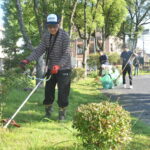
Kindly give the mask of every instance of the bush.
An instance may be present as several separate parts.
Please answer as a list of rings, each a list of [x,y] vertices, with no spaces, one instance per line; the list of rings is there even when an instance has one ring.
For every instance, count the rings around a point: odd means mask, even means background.
[[[8,70],[13,68],[17,68],[19,65],[21,60],[25,59],[31,52],[30,50],[25,50],[23,53],[15,55],[16,54],[8,54],[9,58],[5,58],[4,63],[4,70]],[[34,61],[31,62],[31,63],[26,66],[26,68],[28,68],[32,70],[34,67],[36,62]]]
[[[112,103],[105,101],[101,103],[93,103],[79,106],[74,117],[73,123],[73,127],[78,130],[79,134],[76,136],[78,136],[82,139],[83,143],[83,145],[87,148],[95,148],[99,150],[106,150],[113,149],[113,150],[125,145],[126,144],[131,140],[131,118],[129,114],[130,113],[126,111],[120,106],[116,103]]]
[[[4,79],[2,81],[2,86],[5,86],[7,90],[13,88],[22,88],[33,85],[31,84],[31,80],[25,75],[20,73],[17,72],[19,71],[13,70],[8,70],[7,72],[6,70],[3,76]]]
[[[17,70],[13,69],[13,70],[4,71],[6,72],[1,76],[0,77],[0,95],[1,93],[0,102],[0,120],[2,119],[3,115],[3,110],[5,106],[5,104],[7,100],[7,96],[9,92],[12,88],[22,88],[30,86],[31,87],[32,85],[31,80],[24,75],[20,73],[18,69]],[[2,126],[1,122],[0,125],[1,126]]]
[[[88,77],[95,78],[99,77],[98,76],[98,71],[92,71],[88,73]]]
[[[78,81],[79,79],[84,78],[85,70],[86,69],[80,68],[75,68],[72,70],[72,74],[71,77],[72,81]]]
[[[5,85],[2,89],[2,85],[1,81],[2,83],[2,78],[0,78],[0,96],[1,94],[0,99],[0,128],[2,126],[2,122],[1,122],[3,115],[3,110],[4,106],[2,105],[4,105],[3,100],[4,102],[4,96],[6,93]]]
[[[90,54],[87,60],[87,63],[89,67],[95,69],[95,66],[98,68],[100,64],[99,59],[99,54]]]
[[[107,53],[109,62],[111,64],[120,64],[120,55],[116,52],[112,52],[114,53]]]

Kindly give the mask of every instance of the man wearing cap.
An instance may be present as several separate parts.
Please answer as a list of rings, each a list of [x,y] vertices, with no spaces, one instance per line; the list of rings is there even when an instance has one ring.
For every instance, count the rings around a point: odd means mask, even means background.
[[[66,107],[69,105],[68,100],[70,88],[71,65],[70,41],[68,34],[63,30],[59,28],[60,20],[60,18],[55,14],[49,14],[47,18],[47,22],[48,32],[44,34],[44,35],[41,42],[37,48],[31,53],[31,55],[26,58],[27,59],[21,61],[21,64],[25,65],[29,63],[34,60],[38,60],[39,57],[47,50],[49,51],[48,60],[48,67],[47,76],[51,76],[50,81],[49,79],[46,83],[45,90],[45,98],[43,102],[45,106],[45,112],[46,112],[45,116],[49,118],[51,115],[52,111],[52,107],[55,97],[55,87],[57,83],[58,89],[58,96],[59,116],[59,120],[64,120],[66,115]]]

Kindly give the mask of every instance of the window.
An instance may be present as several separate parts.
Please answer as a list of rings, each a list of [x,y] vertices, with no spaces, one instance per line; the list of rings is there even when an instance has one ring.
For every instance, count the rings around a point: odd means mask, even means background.
[[[77,54],[83,54],[83,45],[77,45]]]

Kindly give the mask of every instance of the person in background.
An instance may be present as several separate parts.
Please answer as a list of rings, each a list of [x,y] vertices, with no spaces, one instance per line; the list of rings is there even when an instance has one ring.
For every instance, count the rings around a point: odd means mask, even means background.
[[[137,75],[138,75],[139,70],[139,66],[140,62],[139,61],[139,57],[138,56],[136,57],[135,58],[133,62],[134,68],[134,76]]]
[[[122,67],[123,80],[123,84],[124,88],[127,88],[126,83],[126,73],[128,73],[129,77],[129,86],[130,84],[129,88],[132,89],[133,88],[132,81],[132,62],[133,58],[137,55],[136,54],[129,50],[128,49],[125,45],[123,48],[123,52],[121,53]]]
[[[102,50],[100,50],[98,51],[100,56],[99,57],[100,66],[99,69],[99,73],[100,77],[102,74],[102,65],[108,65],[109,64],[108,61],[108,56],[105,54],[104,53]]]
[[[21,61],[21,64],[24,65],[28,64],[32,61],[36,60],[48,49],[49,53],[48,60],[49,60],[48,65],[47,76],[48,78],[51,74],[51,79],[46,82],[45,91],[45,98],[43,102],[45,106],[45,117],[51,117],[52,110],[53,104],[55,97],[55,87],[57,83],[58,89],[58,97],[59,115],[58,119],[60,120],[64,120],[66,116],[66,109],[69,104],[69,99],[68,101],[70,88],[71,78],[71,57],[70,44],[70,40],[68,34],[62,29],[60,29],[60,18],[58,15],[54,14],[49,14],[47,17],[47,26],[48,30],[47,31],[44,35],[42,40],[40,44],[26,59]]]

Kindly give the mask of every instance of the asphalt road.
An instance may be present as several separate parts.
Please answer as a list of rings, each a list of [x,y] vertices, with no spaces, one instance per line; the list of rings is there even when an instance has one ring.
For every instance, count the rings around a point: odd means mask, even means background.
[[[124,89],[123,86],[113,88],[113,89],[106,90],[102,90],[103,93],[110,96],[111,100],[115,100],[118,99],[120,104],[128,111],[131,112],[132,115],[139,118],[141,120],[148,124],[150,124],[150,75],[142,75],[144,76],[139,76],[133,77],[133,89],[128,89],[130,88]],[[127,87],[129,87],[129,82],[127,79]],[[128,75],[126,78],[128,79]]]

